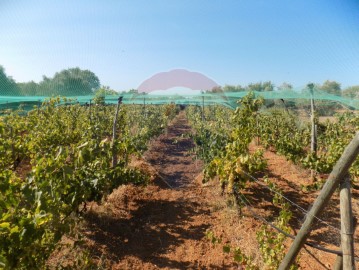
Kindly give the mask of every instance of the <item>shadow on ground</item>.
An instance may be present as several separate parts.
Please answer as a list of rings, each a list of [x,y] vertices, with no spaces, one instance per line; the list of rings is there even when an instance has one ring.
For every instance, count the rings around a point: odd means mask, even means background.
[[[131,218],[115,218],[105,215],[99,215],[93,212],[89,212],[86,216],[86,220],[88,224],[88,230],[92,233],[86,237],[96,242],[95,249],[92,253],[96,256],[101,257],[102,253],[101,247],[105,247],[107,256],[112,260],[117,262],[126,256],[130,255],[138,258],[144,262],[149,262],[161,268],[165,267],[185,269],[197,267],[196,262],[175,261],[166,258],[161,255],[181,245],[186,239],[200,240],[204,237],[209,225],[204,224],[196,226],[190,226],[185,229],[187,223],[191,221],[194,215],[209,215],[208,211],[202,210],[198,204],[194,202],[181,202],[161,200],[154,201],[138,201],[138,209],[130,213]]]
[[[326,207],[318,217],[319,219],[314,221],[314,223],[311,229],[312,233],[307,241],[326,246],[330,245],[340,246],[340,218],[338,198],[333,197]],[[314,200],[317,196],[316,194],[299,192],[301,191],[295,185],[279,175],[274,174],[270,172],[268,176],[288,185],[289,188],[282,189],[283,195],[291,201],[283,200],[290,204],[290,209],[293,215],[288,225],[294,230],[294,236],[298,232],[305,220],[306,216],[306,211],[309,211],[312,205],[310,202]],[[247,189],[246,197],[257,209],[253,209],[257,215],[273,223],[279,215],[281,209],[272,203],[274,195],[265,185],[260,185],[254,182],[251,187]],[[282,184],[281,187],[286,186]]]

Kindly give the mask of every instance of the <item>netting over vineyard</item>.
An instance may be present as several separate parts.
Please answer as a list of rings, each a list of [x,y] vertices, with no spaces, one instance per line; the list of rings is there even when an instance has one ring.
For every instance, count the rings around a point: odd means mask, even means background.
[[[237,101],[246,95],[249,91],[241,91],[239,92],[202,92],[198,94],[189,94],[161,95],[142,93],[135,93],[127,92],[116,95],[103,95],[102,97],[104,102],[110,104],[117,103],[118,97],[122,95],[124,104],[167,104],[171,103],[189,105],[223,105],[234,109],[237,105]],[[39,105],[45,100],[49,98],[49,96],[20,96],[0,95],[0,109],[17,109],[20,105],[25,109],[31,109],[34,105]],[[308,89],[296,89],[294,90],[268,91],[254,91],[255,95],[260,96],[267,100],[271,100],[294,101],[311,99],[312,95]],[[352,98],[334,95],[314,88],[313,95],[314,99],[319,101],[324,101],[335,104],[340,104],[347,108],[358,110],[359,108],[359,97]],[[95,95],[87,95],[85,96],[66,96],[67,100],[63,103],[77,103],[84,104],[93,102],[96,97]]]

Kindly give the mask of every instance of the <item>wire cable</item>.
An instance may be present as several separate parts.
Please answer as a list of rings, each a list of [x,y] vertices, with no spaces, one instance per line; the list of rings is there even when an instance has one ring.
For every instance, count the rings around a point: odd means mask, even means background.
[[[250,178],[262,186],[266,188],[272,192],[280,196],[286,200],[291,204],[296,207],[300,210],[305,214],[307,215],[310,213],[302,207],[285,196],[279,192],[271,188],[267,185],[261,181],[243,170],[242,171],[243,173]],[[336,231],[340,234],[341,232],[341,230],[331,225],[317,216],[312,216],[316,219],[322,223]]]
[[[249,201],[244,195],[239,193],[235,190],[234,192],[236,196],[237,197],[238,197],[247,208],[253,216],[255,218],[259,220],[288,237],[294,240],[296,236],[293,235],[286,232],[264,218],[256,214],[252,207],[251,203]],[[339,250],[334,250],[326,248],[320,245],[314,244],[309,242],[305,242],[304,244],[313,248],[329,253],[341,256],[343,256],[343,252]],[[359,262],[359,257],[355,255],[355,260]]]

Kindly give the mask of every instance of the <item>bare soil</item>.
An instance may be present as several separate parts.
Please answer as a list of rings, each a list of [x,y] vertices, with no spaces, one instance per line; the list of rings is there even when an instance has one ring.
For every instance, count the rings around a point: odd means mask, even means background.
[[[245,269],[245,266],[235,262],[232,255],[223,252],[223,246],[240,247],[243,253],[252,257],[254,263],[265,270],[256,239],[256,234],[263,222],[256,220],[248,209],[243,208],[242,215],[229,197],[222,196],[218,181],[214,180],[203,185],[201,172],[203,168],[201,161],[197,160],[191,150],[194,142],[187,136],[192,131],[182,111],[168,128],[167,132],[153,141],[142,160],[136,160],[133,164],[151,175],[152,182],[145,187],[129,185],[119,187],[101,204],[91,203],[81,230],[84,235],[84,247],[91,253],[91,257],[101,269]],[[300,185],[310,184],[310,173],[270,151],[265,151],[264,155],[268,162],[268,178],[279,186],[290,200],[308,210],[319,192],[303,193]],[[328,248],[338,249],[340,238],[339,232],[335,228],[340,228],[338,196],[336,193],[330,205],[320,216],[326,223],[317,222],[309,240]],[[271,202],[273,195],[263,186],[253,181],[245,195],[254,205],[253,211],[269,220],[273,221],[279,211]],[[300,253],[300,269],[332,269],[336,256],[306,246]],[[304,214],[292,205],[294,216],[291,223],[293,235],[297,232],[304,218]],[[353,206],[355,214],[359,214],[358,191],[353,192],[354,201]],[[219,240],[213,244],[208,236],[210,232]],[[251,150],[259,148],[253,144]],[[286,244],[290,245],[292,241],[288,240]],[[354,237],[359,238],[358,232]],[[355,253],[359,253],[358,247]]]
[[[191,152],[194,142],[187,136],[191,131],[183,111],[168,128],[167,132],[159,137],[151,144],[150,148],[144,156],[144,161],[134,163],[141,167],[145,167],[155,175],[153,182],[145,187],[138,187],[131,185],[123,186],[114,191],[103,205],[92,204],[91,209],[86,217],[86,226],[85,235],[92,254],[100,260],[105,260],[106,268],[113,269],[233,269],[235,265],[230,257],[222,252],[222,246],[213,246],[206,236],[206,232],[212,228],[217,218],[212,212],[211,195],[202,187],[200,175],[202,168],[202,164]]]

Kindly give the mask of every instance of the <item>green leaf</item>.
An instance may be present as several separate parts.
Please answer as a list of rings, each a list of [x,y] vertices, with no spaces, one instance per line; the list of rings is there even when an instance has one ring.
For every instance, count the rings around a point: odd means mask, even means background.
[[[0,223],[0,229],[8,229],[10,227],[10,223],[8,222],[2,222],[4,223]]]
[[[241,254],[237,254],[234,256],[234,260],[237,262],[241,262],[239,263],[243,262],[243,255]]]
[[[230,253],[231,248],[230,247],[229,245],[224,245],[223,248],[223,252],[226,253]]]
[[[11,234],[16,233],[20,232],[19,231],[19,227],[18,226],[14,226],[16,227],[11,228],[10,232]]]

